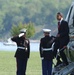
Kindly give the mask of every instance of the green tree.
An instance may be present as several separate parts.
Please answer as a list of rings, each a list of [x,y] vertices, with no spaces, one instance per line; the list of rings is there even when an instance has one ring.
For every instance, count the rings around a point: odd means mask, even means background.
[[[35,31],[34,24],[30,22],[31,23],[23,24],[21,22],[17,25],[13,25],[11,29],[11,35],[14,36],[18,35],[19,34],[21,29],[26,28],[27,30],[27,36],[26,34],[27,38],[33,37],[32,36],[34,35]]]
[[[45,27],[49,27],[53,26],[57,24],[56,17],[56,13],[59,11],[63,13],[65,18],[66,16],[68,11],[71,4],[73,0],[0,0],[0,37],[6,37],[8,34],[10,37],[9,31],[10,33],[11,28],[17,26],[16,27],[16,29],[19,24],[19,22],[22,22],[24,24],[25,22],[28,26],[28,24],[30,21],[35,24],[35,25],[40,27],[40,26],[44,25],[43,26],[45,25]],[[40,33],[39,37],[41,35]],[[39,33],[41,32],[40,30]],[[14,23],[14,26],[13,25]]]
[[[33,36],[35,32],[34,24],[31,22],[30,22],[26,25],[27,31],[27,36],[28,38]]]

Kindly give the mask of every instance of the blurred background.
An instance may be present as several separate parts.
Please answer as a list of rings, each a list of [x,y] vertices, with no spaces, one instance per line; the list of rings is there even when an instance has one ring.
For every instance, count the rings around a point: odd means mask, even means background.
[[[64,17],[65,18],[69,9],[70,6],[73,1],[74,0],[0,0],[0,41],[4,41],[10,37],[11,37],[11,30],[13,26],[14,25],[18,26],[21,22],[21,24],[26,24],[30,22],[34,24],[35,29],[35,33],[34,36],[31,37],[31,39],[36,40],[38,40],[43,36],[42,31],[43,28],[49,28],[53,31],[52,32],[51,31],[52,35],[56,35],[57,27],[56,13],[60,11],[61,12],[63,13]]]

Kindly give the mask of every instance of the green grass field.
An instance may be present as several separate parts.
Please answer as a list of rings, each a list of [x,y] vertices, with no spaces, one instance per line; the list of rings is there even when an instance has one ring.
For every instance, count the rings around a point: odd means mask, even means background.
[[[16,61],[14,57],[15,52],[4,51],[0,51],[0,75],[16,75]],[[41,60],[39,56],[39,52],[31,52],[30,56],[30,60],[29,58],[27,66],[27,70],[26,74],[29,75],[41,75]]]

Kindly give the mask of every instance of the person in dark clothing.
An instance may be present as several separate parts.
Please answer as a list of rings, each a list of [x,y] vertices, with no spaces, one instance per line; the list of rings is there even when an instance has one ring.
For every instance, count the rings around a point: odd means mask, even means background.
[[[28,39],[26,37],[26,29],[23,29],[21,30],[19,35],[11,38],[12,41],[16,42],[17,46],[17,50],[15,54],[17,66],[17,70],[16,75],[26,75],[26,70],[28,58],[30,57],[30,43]]]
[[[61,56],[63,62],[65,65],[68,65],[68,61],[67,61],[66,55],[65,55],[64,50],[66,50],[63,48],[68,45],[67,44],[69,43],[69,27],[68,27],[68,23],[65,20],[63,20],[63,16],[62,13],[59,12],[57,13],[57,20],[58,20],[58,33],[57,33],[56,40],[55,40],[55,44],[54,44],[54,54],[56,56],[57,53],[57,49],[61,50],[60,52],[60,56]],[[61,63],[61,61],[59,56],[57,57],[57,64],[56,65],[59,65]],[[61,49],[62,49],[62,50]]]
[[[44,35],[43,39],[42,37],[40,41],[40,46],[39,50],[40,52],[40,56],[42,60],[42,75],[51,75],[52,71],[52,62],[53,56],[52,51],[52,47],[53,41],[52,43],[53,38],[54,37],[50,36],[50,31],[52,30],[48,29],[43,29]]]

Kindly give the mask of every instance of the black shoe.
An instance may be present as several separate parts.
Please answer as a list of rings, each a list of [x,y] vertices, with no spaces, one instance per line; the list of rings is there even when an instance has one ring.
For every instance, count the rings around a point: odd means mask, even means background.
[[[64,66],[70,65],[68,64],[63,63],[63,67]]]
[[[64,63],[62,63],[60,64],[56,67],[63,68],[68,65]]]

